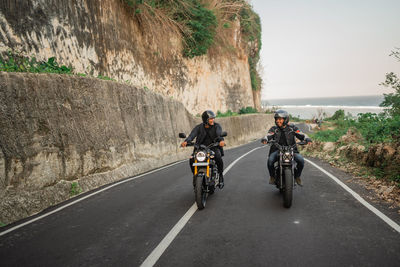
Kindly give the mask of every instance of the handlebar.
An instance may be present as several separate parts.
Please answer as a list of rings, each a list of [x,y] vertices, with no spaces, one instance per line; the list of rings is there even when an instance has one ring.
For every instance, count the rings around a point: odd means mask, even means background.
[[[268,141],[264,139],[261,141],[267,141],[267,144],[272,145],[270,146],[275,145],[279,147],[283,147],[283,145],[280,145],[276,140],[272,140]],[[289,147],[293,148],[297,145],[307,145],[308,143],[308,142],[304,140],[302,141],[294,143],[296,144],[290,145],[286,145]]]
[[[189,146],[197,146],[199,147],[204,146],[206,148],[216,147],[219,146],[219,142],[214,142],[207,146],[203,145],[197,145],[193,142],[188,142],[186,146],[188,147]]]

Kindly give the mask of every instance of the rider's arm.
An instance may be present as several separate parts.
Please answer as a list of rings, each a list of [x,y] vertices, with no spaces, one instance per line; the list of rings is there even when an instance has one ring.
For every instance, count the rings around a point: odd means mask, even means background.
[[[222,133],[222,128],[219,124],[215,123],[216,130],[217,140],[219,142],[225,140],[223,139],[225,138],[221,137]]]
[[[197,135],[198,135],[199,131],[200,125],[197,125],[196,127],[192,129],[191,133],[189,135],[185,140],[185,142],[192,142]]]
[[[271,141],[274,137],[275,133],[275,128],[273,127],[271,127],[267,133],[262,139],[263,140]]]
[[[311,140],[308,136],[308,135],[300,131],[300,129],[296,126],[294,125],[292,126],[295,133],[295,136],[302,141],[312,142],[311,141]]]
[[[222,135],[222,128],[217,122],[215,125],[216,128],[217,142],[219,142],[220,147],[226,146],[225,145],[224,138],[220,135]]]

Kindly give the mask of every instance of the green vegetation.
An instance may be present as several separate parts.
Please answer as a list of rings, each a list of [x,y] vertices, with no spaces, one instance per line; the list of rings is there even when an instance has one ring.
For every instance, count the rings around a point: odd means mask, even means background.
[[[343,110],[339,110],[329,119],[331,128],[335,129],[329,129],[316,132],[313,136],[314,139],[327,142],[337,142],[341,136],[343,136],[348,130],[351,127],[360,133],[363,138],[360,142],[366,145],[388,142],[400,142],[400,116],[388,116],[383,113],[379,114],[371,113],[364,113],[358,115],[357,119],[353,119],[345,116]]]
[[[187,22],[187,25],[191,33],[190,35],[185,35],[185,40],[186,46],[183,52],[184,56],[191,58],[196,56],[200,56],[206,54],[209,47],[213,44],[216,31],[217,22],[216,17],[212,11],[205,8],[195,1],[194,7],[190,9],[190,18]]]
[[[160,23],[166,23],[176,27],[182,33],[184,46],[183,53],[184,57],[192,58],[196,56],[200,56],[206,54],[209,47],[213,44],[217,26],[218,24],[214,11],[206,7],[205,5],[208,1],[190,0],[123,0],[127,5],[135,11],[134,15],[139,21],[148,20],[146,21],[154,20]]]
[[[7,58],[0,57],[0,71],[11,72],[19,72],[42,73],[48,73],[69,74],[73,74],[71,67],[67,67],[63,65],[59,66],[54,57],[49,58],[47,61],[39,61],[34,57],[28,58],[20,55],[16,53],[8,52]]]
[[[0,57],[0,71],[11,72],[18,72],[41,73],[48,73],[65,74],[76,75],[82,77],[87,77],[89,74],[79,73],[75,73],[72,67],[67,67],[63,65],[59,65],[54,57],[49,58],[48,60],[41,61],[37,61],[36,57],[25,57],[17,53],[10,52],[7,53],[7,58]],[[115,79],[102,75],[98,75],[97,78],[104,80],[116,81]]]
[[[99,75],[96,77],[103,80],[115,81],[115,79],[105,76]]]
[[[330,129],[316,132],[313,137],[317,140],[324,141],[329,141],[336,142],[341,136],[345,134],[350,127],[354,128],[364,139],[359,141],[367,146],[371,144],[384,143],[400,143],[400,79],[392,72],[386,74],[386,80],[381,85],[394,89],[395,93],[384,94],[384,101],[379,105],[387,108],[385,113],[376,114],[374,113],[367,113],[359,114],[356,119],[346,116],[344,110],[337,110],[332,117],[325,119],[330,122],[333,129]],[[393,51],[390,56],[394,56],[400,62],[400,49],[398,48],[394,51]]]
[[[262,44],[261,35],[261,23],[260,18],[257,13],[255,13],[249,5],[245,4],[240,13],[241,31],[246,42],[252,43],[255,49],[250,48],[249,56],[248,61],[250,69],[250,73],[251,83],[252,89],[256,91],[261,90],[262,80],[257,70],[257,65],[259,61],[260,57],[260,52]]]
[[[249,107],[241,108],[238,112],[234,112],[230,110],[229,110],[224,113],[218,110],[217,113],[217,117],[228,117],[241,115],[246,114],[258,113],[257,109],[256,109],[252,107],[248,106]]]
[[[239,114],[245,114],[258,113],[257,109],[254,108],[250,106],[249,106],[245,108],[241,108],[239,111]]]
[[[289,121],[292,122],[303,122],[306,120],[301,119],[298,117],[290,116],[290,117]]]
[[[70,195],[70,196],[74,196],[79,194],[83,191],[82,190],[77,182],[73,182],[72,184],[71,182]]]
[[[345,118],[345,114],[344,110],[340,109],[338,110],[330,117],[325,119],[325,120],[329,121],[344,120]]]
[[[192,58],[198,56],[205,55],[211,46],[216,43],[219,45],[225,45],[226,51],[235,51],[229,44],[224,44],[225,35],[225,31],[232,30],[231,24],[238,19],[240,20],[242,37],[247,50],[250,70],[251,85],[253,90],[261,90],[262,80],[257,70],[257,66],[260,58],[261,40],[261,24],[260,17],[254,11],[249,3],[245,0],[224,0],[220,1],[204,0],[122,0],[128,7],[134,11],[132,14],[138,21],[141,26],[150,25],[145,31],[151,31],[155,28],[161,25],[168,25],[170,31],[176,30],[181,33],[184,48],[182,52],[185,57]]]
[[[400,80],[397,76],[397,75],[392,72],[386,74],[386,78],[385,81],[381,85],[394,89],[395,91],[394,93],[384,94],[384,100],[380,105],[380,106],[384,107],[388,107],[386,111],[391,115],[396,116],[396,115],[400,115]],[[390,56],[394,56],[399,62],[400,60],[400,48],[397,48],[396,51],[393,51]]]
[[[6,226],[6,224],[2,222],[0,222],[0,227],[2,227]]]
[[[226,117],[237,116],[240,115],[236,112],[232,112],[231,110],[226,111],[228,112],[223,113],[218,110],[217,113],[217,117]]]

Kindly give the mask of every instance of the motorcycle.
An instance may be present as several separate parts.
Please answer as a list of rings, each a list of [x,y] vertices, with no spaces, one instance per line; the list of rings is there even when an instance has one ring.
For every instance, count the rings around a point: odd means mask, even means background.
[[[187,146],[194,146],[194,150],[192,156],[190,157],[194,159],[192,166],[194,167],[193,183],[196,203],[199,210],[204,209],[208,196],[214,193],[215,189],[219,186],[219,176],[218,167],[214,158],[216,153],[211,149],[219,146],[219,142],[215,139],[214,142],[207,146],[203,145],[197,145],[192,142],[187,144]],[[186,138],[186,135],[183,133],[179,133],[179,138]],[[222,132],[221,138],[227,136],[227,132]]]
[[[273,146],[273,145],[277,147],[279,151],[279,155],[278,160],[274,163],[275,175],[276,178],[275,183],[276,186],[283,195],[283,203],[285,208],[290,208],[292,204],[293,194],[293,190],[295,186],[294,172],[296,167],[296,163],[294,159],[294,150],[297,145],[306,145],[307,143],[306,141],[302,141],[297,143],[293,145],[285,146],[278,144],[276,140],[272,140],[267,143]]]

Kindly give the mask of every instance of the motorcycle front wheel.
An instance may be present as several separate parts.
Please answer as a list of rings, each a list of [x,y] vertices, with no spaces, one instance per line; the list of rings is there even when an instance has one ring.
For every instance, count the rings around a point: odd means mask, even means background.
[[[195,199],[198,209],[201,210],[205,208],[207,198],[207,194],[204,183],[203,184],[204,178],[204,173],[200,173],[196,176],[195,183],[195,189],[194,187],[195,195]]]
[[[293,180],[292,173],[291,169],[287,168],[285,169],[284,170],[284,176],[285,188],[283,193],[284,205],[285,208],[290,208],[292,204],[293,192]]]

